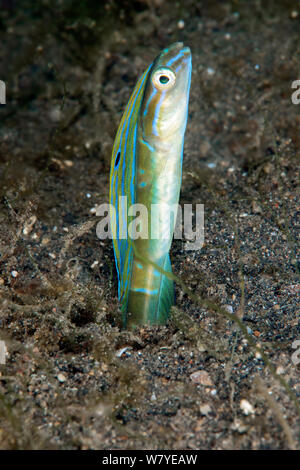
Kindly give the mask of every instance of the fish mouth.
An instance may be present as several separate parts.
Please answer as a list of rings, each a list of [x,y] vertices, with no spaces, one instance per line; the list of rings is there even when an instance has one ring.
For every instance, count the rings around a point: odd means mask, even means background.
[[[187,46],[186,46],[182,48],[181,51],[182,52],[185,54],[186,54],[190,55],[191,53],[191,51],[189,47]]]

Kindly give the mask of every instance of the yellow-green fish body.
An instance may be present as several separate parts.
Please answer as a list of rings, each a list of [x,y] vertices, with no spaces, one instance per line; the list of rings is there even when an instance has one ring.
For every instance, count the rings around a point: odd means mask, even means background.
[[[187,117],[191,70],[191,51],[181,43],[176,43],[162,51],[138,81],[126,108],[119,126],[113,148],[110,179],[110,204],[115,207],[115,211],[111,211],[111,226],[113,238],[113,245],[119,281],[119,297],[125,325],[133,326],[139,324],[162,324],[166,322],[171,307],[174,303],[174,283],[148,263],[137,258],[135,252],[152,261],[165,271],[172,272],[169,254],[176,217],[176,208],[173,220],[163,210],[178,203],[181,183],[183,146]],[[140,225],[141,237],[133,240],[127,232],[134,215],[130,211],[131,204],[141,204],[147,211],[148,217],[144,217]],[[161,207],[158,211],[160,234],[157,238],[151,238],[151,226],[154,222],[153,207]]]

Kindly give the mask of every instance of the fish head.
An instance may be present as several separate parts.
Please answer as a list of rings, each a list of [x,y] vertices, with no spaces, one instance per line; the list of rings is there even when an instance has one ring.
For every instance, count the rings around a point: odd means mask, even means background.
[[[191,52],[188,47],[184,47],[183,43],[178,42],[173,44],[161,52],[152,64],[145,89],[141,109],[140,120],[143,131],[143,137],[155,146],[155,143],[170,141],[177,135],[183,136],[185,130],[187,118],[189,94],[192,64],[191,63]]]

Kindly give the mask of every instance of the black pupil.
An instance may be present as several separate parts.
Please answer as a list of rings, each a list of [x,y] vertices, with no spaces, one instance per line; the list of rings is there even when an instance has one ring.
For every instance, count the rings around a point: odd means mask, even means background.
[[[159,79],[159,80],[161,84],[165,84],[168,83],[169,79],[166,75],[161,75]]]
[[[120,151],[118,151],[115,162],[115,166],[117,166],[120,160],[120,154],[121,156]]]

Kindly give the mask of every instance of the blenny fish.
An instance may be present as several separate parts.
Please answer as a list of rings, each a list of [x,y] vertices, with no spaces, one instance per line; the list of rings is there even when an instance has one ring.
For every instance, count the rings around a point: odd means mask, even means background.
[[[178,42],[164,49],[149,66],[137,82],[121,120],[113,146],[110,177],[110,205],[114,207],[110,212],[110,219],[114,253],[118,277],[118,293],[125,328],[146,324],[162,324],[166,323],[171,307],[174,303],[174,282],[145,260],[149,260],[167,272],[172,273],[169,253],[176,220],[176,213],[171,222],[168,216],[164,217],[163,207],[178,205],[182,175],[182,160],[185,128],[187,122],[189,93],[192,67],[190,49]],[[141,233],[139,237],[130,236],[129,227],[134,215],[130,209],[133,204],[143,205],[147,212],[147,217],[141,220],[139,229]],[[146,237],[143,229],[151,226],[151,205],[158,205],[163,209],[159,213],[159,219],[164,237],[153,238],[150,233]]]

